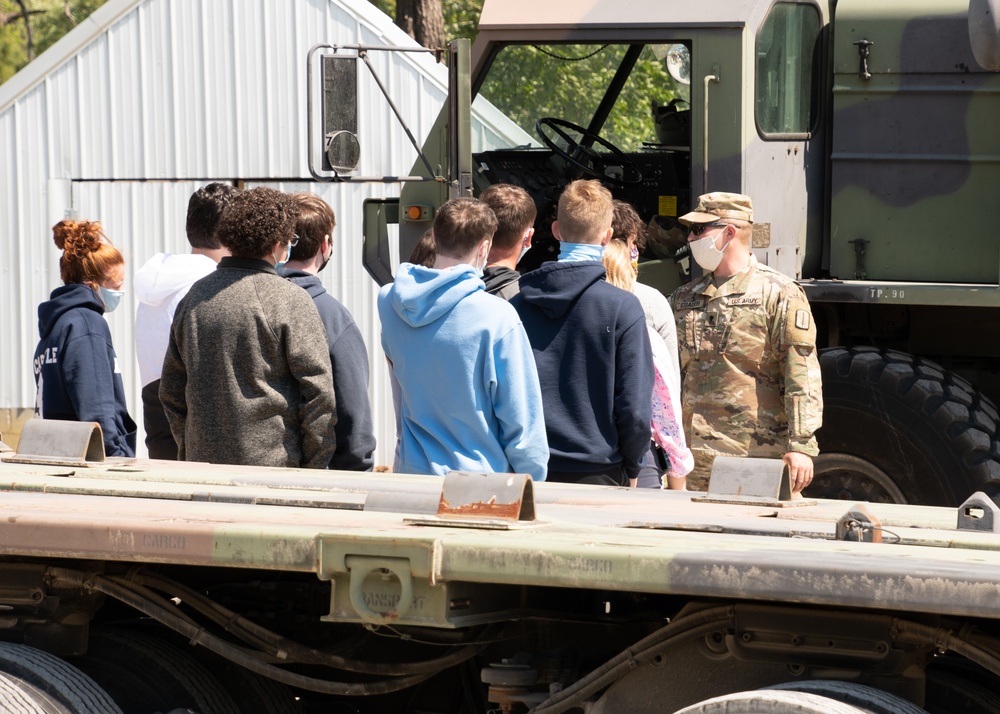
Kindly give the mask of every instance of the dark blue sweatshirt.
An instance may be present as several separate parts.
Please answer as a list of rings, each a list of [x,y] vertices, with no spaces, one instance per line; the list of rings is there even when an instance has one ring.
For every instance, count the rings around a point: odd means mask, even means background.
[[[549,472],[572,472],[584,477],[620,464],[631,479],[637,476],[641,459],[649,448],[652,394],[654,379],[651,348],[641,305],[635,296],[606,282],[604,265],[593,260],[548,263],[520,277],[520,293],[509,300],[520,316],[532,346],[542,390],[543,408],[550,452]]]
[[[333,381],[337,415],[337,422],[334,428],[336,436],[336,451],[329,465],[329,469],[360,471],[370,471],[373,467],[373,452],[376,446],[368,391],[369,379],[369,367],[368,354],[360,331],[347,308],[327,292],[318,276],[299,270],[283,269],[280,274],[306,290],[314,302],[326,331],[333,372]]]
[[[34,356],[34,372],[37,389],[35,415],[39,418],[98,422],[102,429],[106,456],[135,456],[136,425],[128,413],[120,366],[112,344],[111,333],[103,317],[104,307],[96,292],[84,284],[70,284],[58,288],[51,293],[50,300],[38,306],[40,340]]]

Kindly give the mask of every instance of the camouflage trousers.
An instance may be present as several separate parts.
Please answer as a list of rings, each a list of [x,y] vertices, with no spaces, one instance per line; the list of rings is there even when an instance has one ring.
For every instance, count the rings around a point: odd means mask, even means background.
[[[690,491],[707,491],[711,474],[712,465],[716,456],[715,452],[709,452],[698,450],[693,450],[695,463],[694,469],[687,475],[687,489]]]

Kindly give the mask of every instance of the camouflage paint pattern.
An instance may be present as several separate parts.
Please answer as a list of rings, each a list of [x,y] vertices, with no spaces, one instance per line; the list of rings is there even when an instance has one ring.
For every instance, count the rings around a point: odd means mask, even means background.
[[[837,5],[834,31],[830,243],[830,276],[846,280],[921,281],[932,283],[996,283],[1000,278],[1000,245],[988,207],[995,202],[995,188],[1000,178],[1000,136],[995,127],[1000,108],[1000,75],[978,66],[970,40],[967,0],[928,0],[900,6],[895,12],[866,0],[845,0]],[[868,79],[860,75],[857,41],[872,41],[867,61]],[[865,240],[863,260],[857,258],[854,239]]]
[[[677,289],[669,299],[675,315],[682,376],[682,404],[685,434],[696,461],[695,471],[687,477],[690,489],[704,486],[716,454],[778,458],[790,450],[817,456],[818,449],[814,434],[822,422],[821,374],[815,347],[816,330],[804,292],[794,281],[766,266],[760,265],[752,255],[748,267],[717,287],[711,274]]]

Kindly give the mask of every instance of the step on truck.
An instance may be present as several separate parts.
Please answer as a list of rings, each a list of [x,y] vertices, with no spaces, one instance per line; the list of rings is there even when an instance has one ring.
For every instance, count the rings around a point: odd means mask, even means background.
[[[600,179],[618,198],[632,203],[650,227],[639,278],[667,293],[693,277],[683,230],[676,223],[702,192],[727,191],[749,194],[755,205],[753,249],[758,260],[799,280],[810,300],[818,330],[826,409],[810,496],[956,506],[975,490],[1000,495],[1000,448],[997,436],[1000,360],[1000,235],[993,214],[1000,177],[1000,4],[995,0],[700,0],[595,0],[591,2],[486,0],[471,51],[451,50],[451,98],[408,176],[391,166],[392,179],[404,179],[399,197],[368,202],[365,258],[372,277],[384,284],[430,224],[435,207],[454,195],[476,195],[497,181],[524,186],[539,207],[534,246],[520,266],[526,270],[558,254],[550,228],[558,195],[568,181],[581,177]],[[366,98],[379,94],[372,72],[351,63],[352,56],[374,66],[367,48],[324,46],[310,56],[312,95],[310,166],[317,180],[362,180],[387,168],[356,165],[360,144],[374,140],[349,109],[360,82]],[[484,130],[473,118],[504,116],[507,128]]]
[[[1000,509],[982,492],[955,508],[790,497],[783,461],[720,458],[707,494],[533,482],[526,475],[451,473],[445,477],[284,469],[104,457],[98,424],[30,420],[15,451],[0,454],[0,710],[52,714],[280,714],[418,712],[429,714],[523,713],[748,714],[996,714],[1000,707]]]

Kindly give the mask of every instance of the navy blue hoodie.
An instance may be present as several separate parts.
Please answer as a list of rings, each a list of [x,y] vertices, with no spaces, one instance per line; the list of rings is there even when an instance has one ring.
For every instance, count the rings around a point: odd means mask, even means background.
[[[549,471],[579,473],[581,478],[620,465],[631,479],[637,476],[640,462],[649,448],[652,395],[654,380],[651,348],[641,305],[634,295],[606,282],[604,265],[597,260],[550,262],[520,277],[520,293],[509,301],[520,316],[532,346],[541,385],[544,416],[550,452]]]
[[[280,271],[281,275],[306,290],[316,306],[326,331],[333,372],[333,382],[336,401],[337,422],[334,428],[336,435],[336,451],[329,465],[330,470],[372,471],[373,466],[373,452],[376,446],[368,391],[369,381],[369,365],[368,354],[360,331],[347,308],[327,292],[318,276],[303,271],[285,268]]]
[[[38,306],[40,340],[34,356],[34,373],[37,388],[35,414],[39,418],[98,422],[102,428],[106,456],[135,456],[136,424],[128,414],[120,366],[112,344],[111,333],[103,317],[104,305],[94,290],[83,284],[70,284],[59,287],[51,293],[50,300]]]

